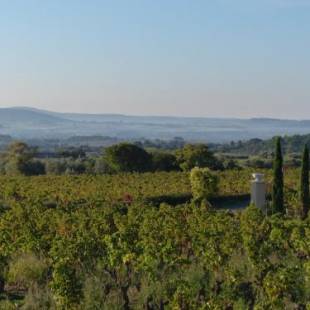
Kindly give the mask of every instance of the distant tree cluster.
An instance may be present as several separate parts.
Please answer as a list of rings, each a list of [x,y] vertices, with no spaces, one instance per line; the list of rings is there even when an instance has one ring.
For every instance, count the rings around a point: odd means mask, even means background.
[[[45,166],[39,161],[34,159],[36,152],[36,148],[30,147],[26,144],[22,142],[13,142],[8,148],[4,154],[2,154],[1,167],[2,172],[8,175],[37,175],[45,173]]]
[[[212,145],[212,150],[219,152],[239,154],[259,156],[264,156],[264,154],[272,155],[274,151],[274,145],[278,137],[274,137],[266,140],[255,138],[249,140],[243,141],[233,141],[229,143],[223,144],[218,144]],[[310,148],[310,133],[305,135],[299,135],[285,136],[281,138],[281,141],[283,154],[288,154],[301,153],[305,144]]]
[[[111,171],[116,172],[141,172],[150,171],[152,164],[151,155],[142,148],[130,143],[120,143],[122,144],[117,144],[105,149],[104,156],[104,160],[107,165]]]
[[[158,151],[148,152],[142,148],[136,145],[127,143],[121,143],[105,149],[103,157],[103,161],[106,165],[106,170],[114,172],[134,172],[157,171],[169,171],[178,170],[189,171],[195,167],[207,167],[214,170],[223,169],[223,165],[208,148],[205,144],[188,144],[174,153],[172,152],[166,152]]]
[[[213,154],[205,144],[186,144],[185,146],[174,151],[154,149],[147,150],[140,146],[134,143],[119,143],[103,149],[103,154],[100,156],[88,156],[82,147],[75,148],[71,147],[63,148],[58,148],[56,154],[53,158],[38,158],[37,148],[31,147],[22,142],[12,142],[2,156],[1,161],[1,173],[11,175],[28,175],[51,174],[59,175],[64,174],[99,174],[112,173],[135,172],[170,171],[179,171],[177,170],[190,171],[193,167],[198,167],[202,168],[207,167],[213,170],[219,170],[235,166],[232,161],[227,162],[227,166]]]

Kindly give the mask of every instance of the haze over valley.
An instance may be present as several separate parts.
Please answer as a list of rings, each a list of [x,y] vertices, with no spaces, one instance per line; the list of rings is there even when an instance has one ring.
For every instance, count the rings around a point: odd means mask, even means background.
[[[310,132],[310,120],[290,120],[263,118],[242,119],[232,118],[208,118],[145,116],[134,116],[111,114],[94,114],[60,113],[25,107],[14,107],[12,108],[0,108],[0,135],[8,135],[13,138],[24,139],[65,139],[75,136],[108,136],[123,140],[130,139],[138,140],[141,139],[172,139],[175,137],[181,137],[188,141],[197,141],[204,142],[219,143],[257,138],[265,139],[270,138],[276,135],[283,135],[306,134]]]

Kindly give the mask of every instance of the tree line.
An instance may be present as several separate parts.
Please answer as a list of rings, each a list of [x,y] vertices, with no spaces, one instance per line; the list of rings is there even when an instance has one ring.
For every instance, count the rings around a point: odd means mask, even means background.
[[[47,158],[43,159],[37,158],[38,150],[36,147],[32,147],[23,142],[15,142],[10,144],[0,159],[0,170],[1,174],[14,175],[69,174],[97,174],[127,172],[177,171],[188,171],[196,166],[201,167],[208,167],[214,170],[220,170],[224,168],[224,164],[210,151],[207,145],[203,144],[188,144],[181,148],[174,151],[153,150],[149,151],[136,144],[130,143],[119,143],[103,149],[101,156],[87,156],[84,150],[80,148],[67,148],[59,150],[57,158]]]

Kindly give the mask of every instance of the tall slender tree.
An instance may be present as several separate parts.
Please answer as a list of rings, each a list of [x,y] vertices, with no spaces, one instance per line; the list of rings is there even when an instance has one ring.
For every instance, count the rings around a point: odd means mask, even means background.
[[[306,217],[309,211],[309,150],[307,146],[308,145],[305,145],[303,153],[302,163],[302,167],[300,181],[300,193],[301,211],[301,215],[304,219]]]
[[[284,202],[284,197],[283,199],[284,194],[283,169],[283,159],[281,145],[281,140],[279,136],[276,140],[276,147],[274,160],[273,167],[273,177],[272,198],[272,212],[275,213],[280,213],[284,214],[285,213]]]

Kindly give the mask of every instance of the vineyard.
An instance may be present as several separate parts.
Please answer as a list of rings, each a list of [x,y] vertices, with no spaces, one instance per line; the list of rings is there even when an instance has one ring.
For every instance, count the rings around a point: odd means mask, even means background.
[[[77,176],[47,176],[25,177],[12,177],[4,176],[0,177],[0,197],[4,200],[9,200],[17,195],[20,200],[25,200],[29,202],[52,203],[62,206],[77,203],[89,205],[95,203],[105,202],[112,203],[121,202],[127,199],[135,201],[141,201],[159,198],[170,200],[181,198],[190,199],[191,191],[188,172],[157,172],[155,173],[129,173],[113,175],[95,176],[89,176],[85,175]],[[271,184],[272,178],[270,170],[262,170],[244,169],[242,170],[228,170],[217,173],[219,177],[219,196],[235,196],[249,194],[250,188],[251,174],[255,171],[259,171],[265,174],[266,182]],[[297,190],[299,179],[299,173],[298,169],[290,169],[286,171],[285,184],[292,191]]]
[[[188,172],[158,172],[141,174],[135,173],[95,176],[62,176],[0,177],[0,288],[1,294],[0,309],[212,309],[304,309],[309,301],[310,283],[310,232],[309,219],[303,220],[289,216],[282,217],[278,215],[267,217],[258,209],[251,207],[242,212],[220,212],[191,203],[191,186]],[[219,179],[219,197],[229,197],[249,194],[252,169],[217,171]],[[294,208],[298,203],[298,193],[299,170],[291,169],[285,172],[285,202],[288,208]],[[265,170],[267,182],[271,183],[271,171]]]

